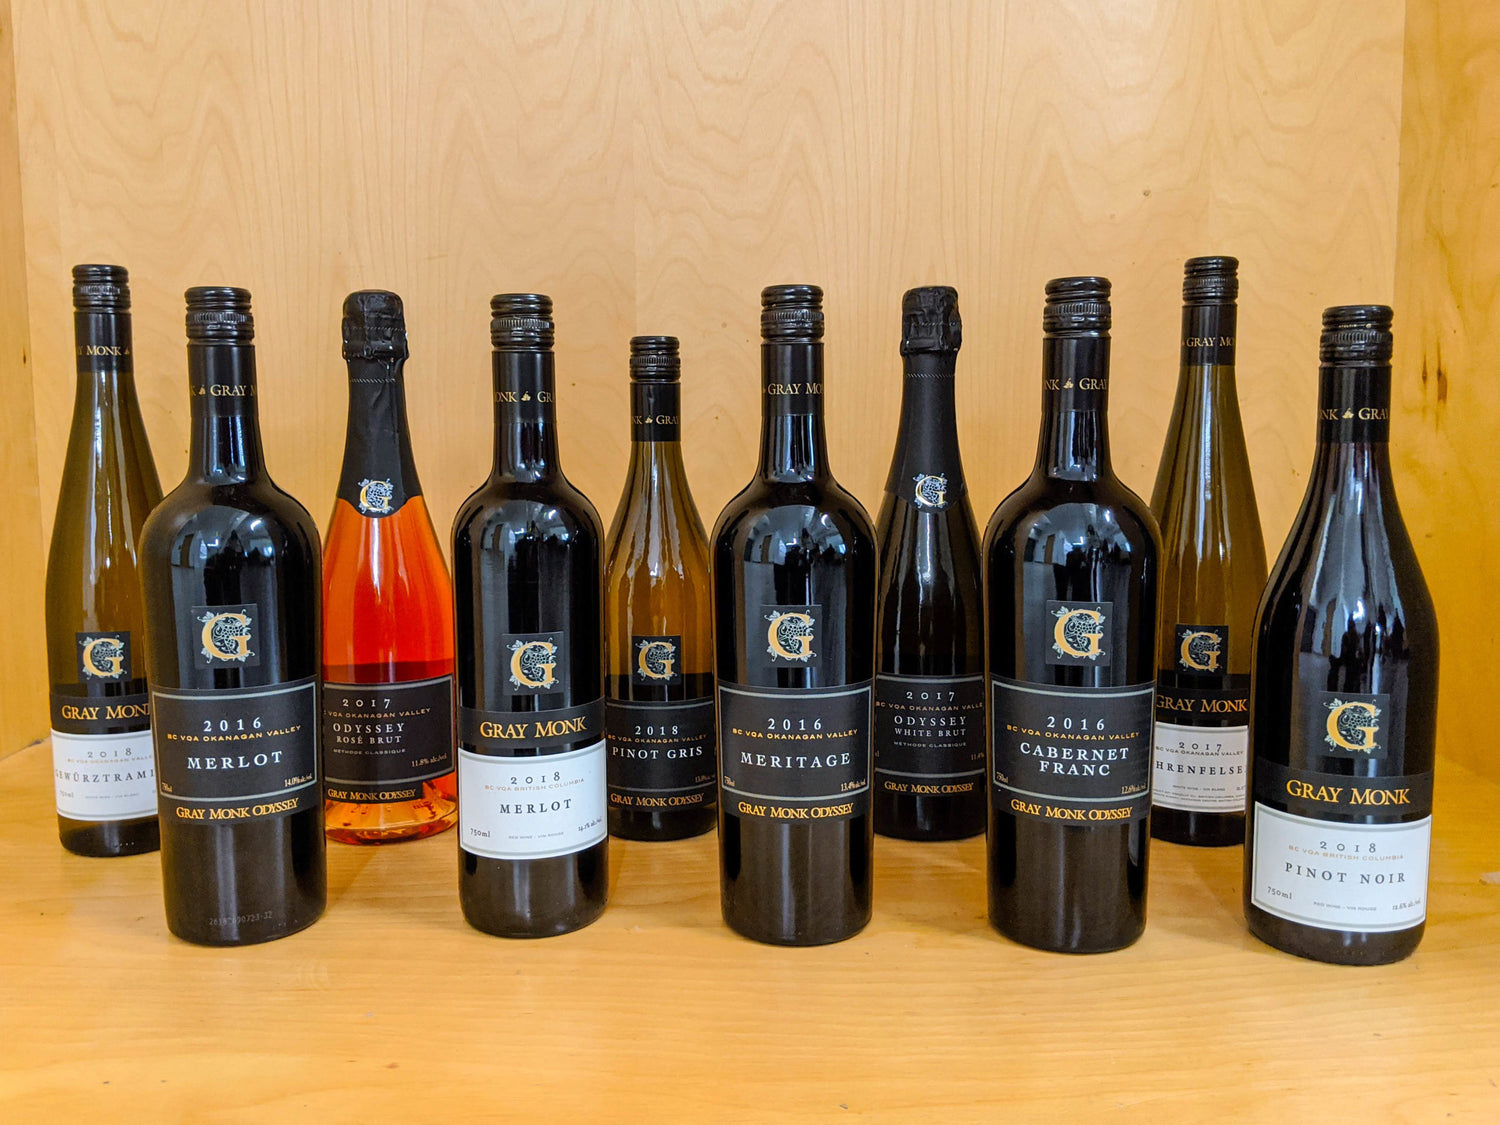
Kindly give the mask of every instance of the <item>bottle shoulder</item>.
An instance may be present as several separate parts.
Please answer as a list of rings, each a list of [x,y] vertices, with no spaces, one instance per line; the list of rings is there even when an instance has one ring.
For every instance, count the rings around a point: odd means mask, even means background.
[[[453,534],[455,545],[489,541],[502,532],[525,538],[563,540],[590,538],[598,544],[604,539],[602,523],[594,506],[581,492],[560,478],[541,482],[502,481],[492,477],[461,504],[454,518]]]
[[[178,485],[157,505],[146,520],[141,532],[142,554],[188,536],[225,540],[232,538],[247,542],[297,540],[316,552],[321,544],[313,516],[293,497],[268,481],[214,484],[188,480]]]
[[[824,548],[844,546],[873,550],[875,533],[873,524],[860,502],[844,488],[831,481],[770,482],[756,479],[728,503],[716,523],[712,539],[717,550],[733,544],[767,540],[787,545],[811,540]]]
[[[1115,478],[1085,482],[1032,477],[1003,500],[991,518],[985,534],[986,554],[999,550],[1017,551],[1020,545],[1045,543],[1075,547],[1107,544],[1118,550],[1160,552],[1160,530],[1147,502]]]

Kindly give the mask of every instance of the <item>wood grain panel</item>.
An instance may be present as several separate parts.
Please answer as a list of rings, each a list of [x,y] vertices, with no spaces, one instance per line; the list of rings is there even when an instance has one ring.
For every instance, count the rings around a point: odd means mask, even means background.
[[[1500,788],[1447,760],[1439,769],[1428,936],[1409,961],[1381,969],[1334,968],[1279,954],[1248,936],[1239,910],[1240,850],[1153,845],[1150,919],[1142,940],[1123,953],[1078,957],[1040,953],[1000,939],[985,922],[982,840],[943,844],[878,841],[873,923],[849,942],[810,950],[767,947],[735,937],[719,919],[714,837],[664,844],[612,841],[611,904],[597,923],[571,936],[506,942],[468,928],[457,909],[453,834],[382,848],[331,845],[328,915],[303,934],[249,949],[195,949],[165,932],[157,856],[91,861],[56,846],[45,746],[0,763],[0,849],[11,875],[0,883],[0,1018],[11,1032],[0,1058],[0,1117],[16,1122],[67,1120],[234,1122],[911,1122],[1255,1122],[1488,1123],[1500,1118],[1500,887],[1481,877],[1495,866],[1491,819]]]
[[[1482,607],[1500,567],[1500,500],[1496,493],[1496,429],[1500,409],[1500,197],[1500,9],[1491,4],[1411,0],[1407,17],[1397,284],[1397,355],[1393,449],[1405,512],[1438,607],[1444,633],[1439,718],[1441,743],[1448,754],[1499,780],[1500,762],[1487,738],[1474,736],[1488,724],[1481,702],[1493,688],[1488,654],[1495,631]]]
[[[411,408],[417,457],[439,523],[485,475],[489,457],[487,297],[499,289],[540,288],[557,298],[564,456],[570,473],[608,517],[618,499],[627,449],[626,340],[634,332],[672,332],[684,338],[687,463],[706,519],[749,477],[756,449],[758,289],[771,281],[812,280],[827,289],[830,426],[835,471],[873,508],[878,505],[898,411],[899,294],[917,283],[956,283],[967,323],[960,395],[969,476],[981,521],[1028,470],[1035,446],[1041,286],[1052,275],[1099,271],[1116,281],[1114,434],[1116,464],[1135,487],[1149,489],[1175,384],[1181,259],[1227,251],[1244,259],[1241,389],[1268,541],[1278,545],[1299,499],[1311,451],[1318,311],[1336,301],[1389,299],[1393,273],[1402,46],[1401,0],[1270,0],[1006,3],[972,0],[553,3],[422,2],[181,4],[164,0],[59,0],[18,10],[18,80],[43,520],[55,491],[67,424],[68,266],[81,259],[119,260],[133,269],[139,379],[164,481],[178,478],[187,450],[181,291],[192,283],[244,283],[256,296],[268,458],[275,477],[324,520],[335,488],[346,404],[337,325],[340,298],[354,286],[395,287],[407,300],[412,341]]]
[[[0,387],[4,388],[4,408],[0,412],[0,505],[0,590],[5,590],[6,608],[0,615],[0,653],[4,653],[5,674],[0,677],[0,759],[47,733],[45,651],[41,643],[45,555],[41,524],[28,317],[24,231],[21,221],[21,188],[13,61],[13,30],[9,0],[0,0]]]

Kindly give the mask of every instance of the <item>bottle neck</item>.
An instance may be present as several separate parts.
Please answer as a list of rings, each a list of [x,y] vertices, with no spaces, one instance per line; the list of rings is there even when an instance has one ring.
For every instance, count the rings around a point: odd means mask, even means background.
[[[132,322],[129,312],[74,311],[77,384],[75,414],[91,417],[98,412],[118,409],[123,398],[134,394]]]
[[[676,382],[631,381],[632,438],[631,471],[672,469],[681,465],[680,421],[680,384]]]
[[[1043,382],[1043,416],[1035,471],[1051,478],[1091,481],[1112,475],[1108,440],[1107,417],[1110,338],[1103,336],[1049,336],[1044,339]]]
[[[259,427],[254,346],[247,344],[189,342],[188,361],[192,417],[188,471],[190,477],[207,483],[226,483],[251,480],[263,473],[264,465]]]
[[[410,443],[403,375],[404,359],[395,357],[349,359],[349,405],[344,453],[338,495],[363,515],[377,519],[397,512],[409,498],[422,494]]]
[[[1383,486],[1389,477],[1389,426],[1391,387],[1391,368],[1388,364],[1379,366],[1338,366],[1325,364],[1320,369],[1317,445],[1313,473],[1314,478],[1325,482],[1337,478]]]
[[[814,343],[762,343],[763,419],[759,475],[764,480],[780,482],[816,480],[827,475],[827,454],[823,412],[823,345]]]
[[[553,478],[560,472],[556,433],[555,360],[553,352],[530,350],[496,350],[493,355],[495,415],[494,474],[507,479],[532,482]]]
[[[922,509],[943,508],[966,491],[957,435],[955,387],[956,352],[912,354],[905,357],[901,409],[897,443],[885,490]]]

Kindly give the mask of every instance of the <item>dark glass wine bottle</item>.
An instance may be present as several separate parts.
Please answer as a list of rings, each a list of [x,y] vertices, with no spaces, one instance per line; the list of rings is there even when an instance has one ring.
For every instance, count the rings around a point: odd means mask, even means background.
[[[877,833],[909,839],[947,841],[983,832],[986,810],[982,584],[978,533],[959,456],[954,379],[961,329],[956,290],[945,286],[908,290],[902,303],[904,373],[900,429],[877,526],[880,555],[877,603],[877,665],[874,686],[874,822]]]
[[[758,475],[721,513],[714,533],[713,570],[720,749],[720,860],[722,908],[726,923],[744,936],[775,944],[812,945],[838,941],[858,932],[870,919],[872,831],[870,780],[876,550],[869,517],[829,473],[823,415],[823,291],[812,285],[779,285],[762,291],[762,442]]]
[[[1277,948],[1309,958],[1344,964],[1387,964],[1411,954],[1423,935],[1426,920],[1438,682],[1438,637],[1436,613],[1392,485],[1388,455],[1393,313],[1386,306],[1329,307],[1323,314],[1317,447],[1304,501],[1274,569],[1257,617],[1251,711],[1250,797],[1245,856],[1244,905],[1251,933]]]
[[[77,381],[73,414],[46,571],[46,630],[51,689],[51,739],[59,835],[65,848],[83,856],[122,856],[158,848],[157,798],[149,715],[144,628],[137,550],[140,528],[162,494],[135,391],[128,275],[123,266],[79,265],[72,270]]]
[[[608,672],[606,714],[610,831],[619,837],[646,840],[669,840],[702,834],[714,825],[717,771],[709,551],[707,537],[687,483],[680,442],[680,362],[676,337],[641,336],[631,339],[632,455],[625,486],[609,535],[605,579],[605,605]]]
[[[449,828],[457,818],[453,717],[453,626],[451,585],[416,471],[407,422],[403,369],[408,353],[402,300],[394,293],[361,290],[347,296],[343,312],[344,357],[348,365],[350,397],[344,458],[324,558],[322,744],[327,837],[344,843],[375,843],[425,837]]]
[[[557,447],[552,302],[539,294],[501,294],[491,299],[495,414],[494,466],[488,481],[459,507],[453,532],[459,746],[459,890],[464,915],[477,929],[507,937],[540,937],[572,931],[596,919],[605,907],[608,869],[602,644],[602,527],[595,508],[562,474]]]
[[[163,880],[168,927],[180,938],[209,945],[246,945],[285,936],[313,923],[326,903],[325,845],[318,764],[320,551],[316,525],[302,506],[274,484],[265,470],[260,439],[250,294],[242,288],[200,287],[187,290],[188,365],[192,423],[187,475],[146,520],[140,544],[161,826]]]
[[[1151,504],[1163,536],[1151,824],[1154,837],[1178,843],[1211,847],[1243,842],[1248,746],[1250,663],[1255,610],[1266,583],[1266,558],[1235,386],[1237,260],[1231,257],[1200,257],[1186,262],[1180,376]]]
[[[1101,952],[1125,947],[1140,936],[1145,923],[1159,542],[1155,521],[1146,504],[1119,481],[1110,464],[1107,424],[1109,369],[1110,285],[1103,277],[1074,277],[1048,282],[1044,315],[1043,414],[1037,461],[1031,477],[999,505],[986,532],[987,645],[990,698],[989,918],[1001,933],[1028,945],[1061,952]]]

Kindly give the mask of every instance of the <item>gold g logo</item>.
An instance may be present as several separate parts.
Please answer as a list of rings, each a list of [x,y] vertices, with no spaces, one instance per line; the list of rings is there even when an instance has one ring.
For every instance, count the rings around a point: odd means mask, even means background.
[[[251,618],[243,612],[207,612],[196,619],[203,625],[200,634],[203,655],[210,661],[244,662],[253,655],[249,647],[251,636]]]
[[[646,678],[656,680],[670,680],[673,676],[676,651],[676,646],[670,641],[655,639],[645,639],[638,642],[638,653],[637,664],[640,675]]]
[[[519,688],[538,689],[553,687],[556,683],[555,674],[557,645],[550,641],[518,639],[511,644],[510,679],[513,685]]]
[[[118,638],[109,636],[91,638],[83,644],[81,652],[81,661],[84,673],[91,677],[107,679],[119,678],[124,672],[125,647]]]
[[[807,662],[816,654],[811,650],[815,635],[813,616],[803,612],[782,612],[765,615],[765,619],[770,623],[767,631],[768,653],[773,657],[792,661]]]
[[[1378,720],[1381,712],[1374,704],[1360,701],[1343,701],[1336,698],[1327,704],[1329,715],[1327,720],[1325,742],[1334,747],[1357,752],[1369,753],[1379,748],[1376,738],[1379,731]]]
[[[394,493],[392,482],[388,480],[375,480],[365,479],[360,482],[358,497],[358,507],[363,514],[381,515],[388,514],[392,511],[391,505]]]
[[[1217,633],[1206,631],[1189,631],[1184,633],[1180,649],[1180,662],[1185,669],[1204,672],[1213,672],[1218,670],[1221,653],[1220,638]]]
[[[914,477],[914,496],[917,506],[925,508],[940,509],[946,506],[946,497],[947,481],[945,476],[940,474],[936,475],[921,474]]]
[[[1073,608],[1060,607],[1052,612],[1057,619],[1054,628],[1054,650],[1058,655],[1080,659],[1096,660],[1102,653],[1101,642],[1103,635],[1104,614],[1091,608]]]

